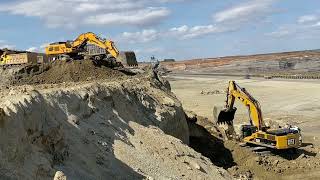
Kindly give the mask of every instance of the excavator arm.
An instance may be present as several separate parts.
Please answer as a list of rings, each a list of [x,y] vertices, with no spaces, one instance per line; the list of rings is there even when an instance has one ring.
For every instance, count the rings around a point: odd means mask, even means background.
[[[226,108],[220,112],[219,116],[218,117],[218,123],[220,123],[225,122],[229,124],[233,121],[235,112],[236,112],[236,108],[234,106],[235,100],[238,100],[248,108],[248,109],[250,120],[251,125],[252,125],[258,128],[258,130],[261,130],[264,125],[263,124],[262,114],[259,102],[252,97],[244,88],[242,88],[233,81],[230,81],[229,84],[227,93]]]
[[[112,55],[113,57],[118,58],[119,54],[119,51],[115,46],[113,41],[101,39],[93,33],[89,32],[87,33],[82,34],[74,41],[73,41],[72,45],[74,48],[78,48],[83,46],[88,43],[91,44],[92,44],[104,49]]]

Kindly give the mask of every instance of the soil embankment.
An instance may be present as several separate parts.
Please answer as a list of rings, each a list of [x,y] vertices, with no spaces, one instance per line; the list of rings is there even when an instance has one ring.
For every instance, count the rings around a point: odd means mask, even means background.
[[[5,179],[51,179],[61,177],[67,177],[67,179],[230,179],[228,173],[222,168],[216,166],[207,158],[189,147],[189,129],[181,103],[177,99],[171,92],[167,82],[161,78],[155,78],[153,73],[147,72],[133,76],[128,76],[122,73],[111,69],[99,67],[93,67],[87,62],[61,62],[39,73],[35,71],[21,72],[14,75],[12,80],[2,87],[0,95],[0,143],[0,176]]]

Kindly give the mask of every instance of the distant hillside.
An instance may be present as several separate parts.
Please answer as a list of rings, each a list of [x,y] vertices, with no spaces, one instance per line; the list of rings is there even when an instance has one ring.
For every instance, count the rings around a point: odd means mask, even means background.
[[[269,73],[281,72],[292,73],[320,73],[320,50],[309,50],[307,51],[284,52],[278,53],[262,54],[243,56],[233,56],[213,58],[187,60],[183,61],[162,63],[162,66],[168,70],[175,72],[208,73],[240,73],[244,74]]]

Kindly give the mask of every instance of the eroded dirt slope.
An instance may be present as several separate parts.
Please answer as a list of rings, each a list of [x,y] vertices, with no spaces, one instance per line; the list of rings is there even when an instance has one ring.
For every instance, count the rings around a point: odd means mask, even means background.
[[[5,179],[52,179],[56,175],[61,177],[65,176],[69,179],[216,179],[231,179],[224,169],[216,167],[210,160],[187,146],[189,142],[189,131],[182,105],[171,92],[169,86],[164,80],[154,78],[154,73],[147,73],[142,75],[117,79],[96,79],[90,82],[82,82],[72,79],[73,82],[58,84],[47,84],[57,82],[46,79],[37,83],[45,82],[46,84],[33,86],[28,85],[12,86],[1,90],[0,113],[0,176]],[[44,75],[37,75],[39,77],[50,74],[48,70]],[[71,69],[69,71],[76,72]]]

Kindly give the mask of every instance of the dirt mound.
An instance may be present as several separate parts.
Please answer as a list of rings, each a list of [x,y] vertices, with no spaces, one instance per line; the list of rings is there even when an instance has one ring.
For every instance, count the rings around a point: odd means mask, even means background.
[[[189,142],[189,132],[182,105],[177,99],[162,83],[148,75],[140,75],[120,81],[103,81],[88,83],[76,83],[71,87],[66,87],[62,84],[56,84],[54,88],[41,89],[42,86],[23,86],[12,88],[9,93],[1,97],[0,112],[0,179],[52,179],[56,177],[71,179],[195,179],[232,179],[225,170],[214,166],[208,159],[187,146]],[[40,75],[44,77],[50,73],[61,72],[54,68]],[[73,72],[76,70],[68,68],[67,72]],[[60,69],[67,69],[61,65]]]
[[[90,81],[98,79],[108,79],[125,77],[125,74],[119,71],[106,67],[102,66],[100,67],[95,65],[92,61],[88,60],[82,61],[68,61],[70,62],[62,61],[57,61],[51,64],[46,67],[41,67],[42,65],[33,66],[28,69],[22,69],[16,74],[12,84],[16,84],[20,85],[25,84],[54,84],[68,82],[75,82]]]

